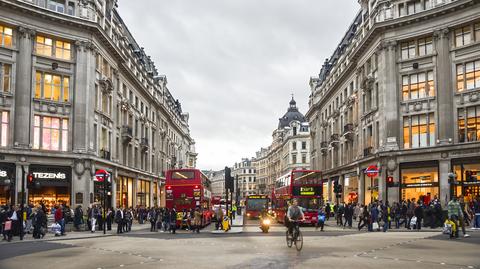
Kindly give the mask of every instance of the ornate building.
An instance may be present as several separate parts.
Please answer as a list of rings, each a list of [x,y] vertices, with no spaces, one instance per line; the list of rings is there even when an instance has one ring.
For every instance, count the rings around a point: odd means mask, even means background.
[[[272,143],[268,148],[263,148],[256,153],[256,158],[252,159],[252,164],[256,171],[259,191],[260,194],[270,194],[274,188],[275,180],[294,169],[308,169],[310,166],[310,132],[309,125],[303,114],[299,112],[295,101],[292,97],[287,111],[284,116],[279,119],[278,129],[274,130],[272,135],[273,139]]]
[[[2,116],[0,151],[0,205],[9,202],[19,202],[23,171],[34,174],[34,180],[39,184],[27,188],[27,201],[36,203],[42,200],[48,204],[59,203],[88,205],[102,200],[101,186],[93,180],[95,172],[101,168],[111,174],[112,190],[108,198],[112,206],[149,206],[161,204],[163,171],[173,167],[194,167],[196,158],[194,142],[189,133],[188,114],[182,110],[180,102],[174,98],[167,86],[167,77],[158,74],[153,62],[133,37],[117,12],[116,0],[69,1],[65,0],[0,0],[0,112]]]
[[[406,1],[360,0],[361,8],[331,57],[326,60],[318,76],[310,78],[311,93],[309,110],[306,115],[310,123],[312,136],[311,158],[313,168],[322,170],[325,181],[324,191],[326,200],[334,200],[332,182],[339,181],[344,187],[343,200],[369,203],[376,199],[394,201],[416,198],[427,202],[436,196],[446,203],[452,194],[470,196],[479,193],[480,187],[475,178],[480,169],[480,45],[480,0],[414,0]],[[377,176],[367,177],[365,171],[368,167],[379,172]],[[450,184],[448,173],[456,174],[456,184]]]

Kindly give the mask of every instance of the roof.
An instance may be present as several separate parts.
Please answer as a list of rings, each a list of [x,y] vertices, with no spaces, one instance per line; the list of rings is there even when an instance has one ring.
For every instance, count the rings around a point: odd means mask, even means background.
[[[278,128],[280,129],[289,126],[292,121],[306,122],[305,116],[301,113],[299,111],[296,105],[296,102],[292,96],[292,99],[289,104],[291,104],[290,105],[285,115],[279,119],[279,123]]]

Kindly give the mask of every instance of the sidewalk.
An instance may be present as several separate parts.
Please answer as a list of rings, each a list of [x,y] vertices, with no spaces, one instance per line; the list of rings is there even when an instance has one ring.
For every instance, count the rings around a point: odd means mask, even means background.
[[[102,230],[97,230],[94,234],[90,231],[74,231],[68,232],[68,228],[65,236],[56,236],[51,232],[50,227],[47,233],[43,239],[34,239],[32,234],[25,234],[24,239],[20,240],[19,236],[14,236],[11,242],[4,241],[0,239],[0,245],[12,243],[32,242],[51,241],[69,240],[76,239],[84,239],[100,237],[116,236],[117,224],[112,224],[112,230],[106,232],[104,235]],[[150,228],[150,223],[141,224],[135,223],[132,225],[131,232],[139,231]],[[123,233],[124,235],[129,233]]]
[[[223,234],[242,233],[244,230],[243,219],[243,215],[237,215],[236,214],[235,219],[232,220],[232,226],[230,230],[226,232],[222,230],[212,230],[211,233],[214,234]]]

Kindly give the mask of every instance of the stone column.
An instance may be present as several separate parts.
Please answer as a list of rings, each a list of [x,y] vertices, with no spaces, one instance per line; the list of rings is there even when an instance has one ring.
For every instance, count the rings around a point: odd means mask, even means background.
[[[153,196],[154,192],[153,191],[154,179],[152,179],[150,180],[150,184],[149,193],[150,191],[149,199],[149,203],[150,207],[155,206],[157,206],[153,204]]]
[[[379,173],[377,177],[378,179],[378,191],[379,195],[378,200],[384,202],[387,200],[386,189],[386,185],[387,169],[383,164],[382,166]]]
[[[94,122],[89,120],[89,115],[93,113],[94,105],[94,98],[92,99],[94,92],[94,74],[89,73],[94,72],[95,64],[93,54],[95,51],[93,44],[85,41],[75,41],[76,53],[76,66],[74,90],[72,103],[74,103],[73,112],[73,129],[72,133],[73,143],[73,151],[78,152],[87,152],[88,148],[93,148],[93,140],[91,139],[93,131],[93,126],[89,126],[89,123]]]
[[[365,202],[365,175],[361,169],[358,169],[359,173],[359,186],[358,199],[359,203],[364,204]]]
[[[328,179],[327,189],[328,195],[328,201],[332,203],[333,201],[334,203],[333,199],[332,194],[333,183],[332,179]]]
[[[14,125],[14,147],[18,148],[29,149],[30,147],[31,114],[32,90],[32,62],[33,40],[35,37],[35,32],[34,30],[22,27],[18,27],[17,31],[19,36],[18,41],[18,53],[16,62],[15,95],[15,99],[14,116],[15,120]]]
[[[345,181],[345,177],[344,175],[340,175],[338,181],[339,183],[342,187],[342,192],[340,194],[339,203],[345,202],[344,201],[344,195],[345,189],[346,187],[344,183]]]
[[[378,93],[379,107],[383,109],[383,113],[384,121],[380,120],[380,130],[378,130],[379,140],[384,142],[379,146],[381,147],[384,145],[386,150],[398,150],[399,146],[400,129],[399,110],[399,105],[400,99],[397,80],[397,66],[396,62],[397,56],[396,52],[397,42],[395,41],[383,41],[379,48],[378,52],[379,78],[379,89]]]
[[[437,137],[441,144],[450,144],[453,139],[455,128],[452,128],[454,125],[453,100],[452,77],[452,71],[450,53],[449,30],[445,28],[434,32],[435,47],[437,55],[436,58],[436,65],[435,80],[437,93],[435,95],[437,99],[437,107],[442,108],[437,110],[436,116],[436,120],[438,133]],[[441,124],[437,123],[441,122]]]
[[[447,160],[440,160],[439,163],[439,175],[438,173],[439,179],[438,177],[439,182],[440,194],[438,198],[440,199],[442,206],[446,206],[451,197],[450,196],[450,185],[448,182],[448,174],[451,170],[451,163],[449,159],[445,159]]]

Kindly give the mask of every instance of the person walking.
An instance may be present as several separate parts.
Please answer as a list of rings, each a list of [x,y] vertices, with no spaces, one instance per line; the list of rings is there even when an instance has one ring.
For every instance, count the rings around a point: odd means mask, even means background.
[[[318,210],[317,215],[317,222],[315,226],[315,228],[317,231],[319,226],[320,227],[320,231],[324,232],[324,225],[326,217],[324,210],[320,207]]]
[[[97,218],[98,214],[98,210],[96,205],[93,205],[89,213],[89,217],[88,215],[91,225],[91,233],[94,233],[95,231]]]
[[[55,211],[54,218],[56,224],[57,222],[60,226],[60,231],[62,236],[65,235],[65,220],[63,212],[63,207],[61,204],[54,208],[56,209]]]
[[[47,227],[47,217],[41,206],[38,206],[36,210],[33,220],[34,231],[33,234],[33,238],[37,239],[42,238],[45,236],[45,232]]]
[[[112,227],[113,216],[113,212],[112,208],[109,207],[106,214],[106,221],[107,231],[111,231]]]
[[[193,223],[192,232],[200,233],[200,229],[202,225],[202,214],[201,210],[199,206],[197,206],[194,212]]]
[[[162,222],[163,232],[166,232],[170,230],[169,223],[170,225],[170,213],[168,209],[169,208],[164,208],[162,216]]]
[[[115,219],[114,217],[116,224],[117,222],[117,234],[119,234],[123,233],[123,218],[124,220],[123,212],[121,207],[120,207],[116,210],[115,215]]]
[[[81,230],[80,229],[80,225],[82,224],[83,220],[83,212],[82,207],[83,206],[79,205],[75,208],[74,217],[74,226],[77,231]]]
[[[174,206],[170,212],[169,216],[170,226],[170,230],[172,234],[175,234],[176,232],[177,213],[177,212]]]
[[[325,206],[325,210],[326,220],[328,221],[330,217],[331,211],[330,203],[328,201]]]
[[[450,220],[456,223],[455,224],[456,229],[454,234],[455,238],[459,237],[458,227],[459,229],[459,221],[461,226],[461,224],[460,220],[463,219],[463,211],[459,202],[456,196],[453,196],[452,198],[447,205],[448,215],[449,220]],[[468,235],[463,226],[462,231],[462,232],[465,238],[470,237],[470,235]]]
[[[156,210],[153,208],[151,208],[148,213],[147,217],[151,225],[150,230],[151,232],[155,232],[156,230],[157,222],[158,218]]]
[[[474,224],[472,229],[480,229],[480,196],[477,196],[473,203],[473,208],[474,220]]]
[[[410,200],[408,200],[407,207],[406,215],[408,219],[408,220],[405,224],[405,228],[410,229],[412,229],[411,225],[411,221],[414,215],[415,203],[415,199],[413,198]]]
[[[415,207],[414,211],[414,215],[416,218],[415,228],[418,230],[421,230],[422,222],[424,216],[424,212],[423,205],[421,201],[422,200],[419,200],[416,207]]]

